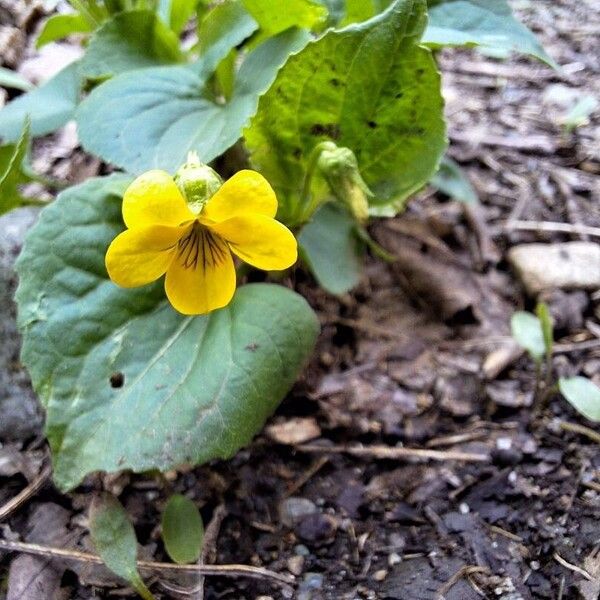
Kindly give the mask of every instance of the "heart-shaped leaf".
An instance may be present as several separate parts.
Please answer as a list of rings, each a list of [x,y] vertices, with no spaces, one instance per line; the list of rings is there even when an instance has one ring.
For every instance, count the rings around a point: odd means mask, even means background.
[[[514,18],[510,7],[506,0],[429,0],[429,25],[423,37],[423,42],[432,46],[480,46],[486,49],[522,53],[531,55],[556,68],[556,63],[545,51],[532,32],[524,25]]]
[[[289,59],[266,94],[260,98],[258,112],[244,133],[252,162],[269,180],[285,203],[281,214],[294,213],[303,185],[304,176],[316,145],[327,140],[351,149],[356,156],[362,176],[375,195],[374,204],[401,206],[403,201],[427,182],[435,171],[446,145],[439,74],[430,52],[418,44],[426,22],[426,0],[397,0],[386,11],[366,22],[340,30],[331,30]]]
[[[183,57],[180,51],[178,38],[158,17],[154,12],[146,10],[135,10],[116,14],[99,29],[92,37],[81,64],[81,74],[90,79],[106,78],[121,73],[141,68],[181,62]]]
[[[224,104],[211,99],[205,88],[209,75],[202,60],[196,65],[150,68],[136,71],[135,76],[125,73],[97,87],[81,105],[77,115],[79,135],[83,146],[89,151],[135,174],[154,167],[173,172],[184,162],[189,151],[195,150],[203,162],[209,162],[229,148],[240,138],[243,128],[256,109],[258,98],[269,86],[289,53],[302,47],[307,41],[306,31],[290,30],[266,41],[248,56],[239,71],[231,100]]]
[[[265,283],[242,286],[228,307],[200,317],[183,317],[165,301],[162,283],[125,291],[107,279],[103,256],[110,242],[123,228],[121,217],[121,196],[129,180],[119,175],[87,181],[60,194],[56,201],[44,209],[28,237],[17,265],[20,281],[17,293],[20,326],[24,336],[22,357],[47,413],[46,429],[53,456],[55,481],[63,490],[74,487],[91,471],[168,469],[183,463],[199,463],[215,458],[228,458],[252,439],[288,391],[314,347],[319,322],[304,299],[285,287]]]
[[[63,69],[52,78],[39,87],[16,98],[0,110],[0,137],[5,141],[13,142],[19,139],[26,121],[29,117],[31,124],[31,136],[39,136],[49,133],[57,129],[73,118],[80,93],[79,61],[75,61]]]
[[[342,294],[356,286],[360,280],[363,262],[360,242],[356,234],[356,222],[344,207],[328,202],[318,209],[307,224],[302,229],[298,239],[301,255],[321,286],[333,294]]]

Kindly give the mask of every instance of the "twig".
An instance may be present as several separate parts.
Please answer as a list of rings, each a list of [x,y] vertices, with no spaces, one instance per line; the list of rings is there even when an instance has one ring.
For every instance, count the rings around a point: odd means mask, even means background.
[[[476,137],[471,134],[462,133],[457,131],[449,131],[449,137],[454,142],[465,143],[472,147],[476,147],[481,145],[520,150],[526,152],[533,152],[552,155],[556,153],[557,147],[554,141],[551,137],[542,135],[518,136],[520,135],[505,136],[493,135],[486,135],[482,137]]]
[[[39,490],[51,475],[52,470],[49,465],[42,470],[38,476],[13,498],[0,507],[0,520],[2,520],[16,510]]]
[[[344,453],[359,457],[363,457],[381,459],[390,459],[395,460],[405,458],[417,458],[443,461],[456,460],[470,462],[489,462],[491,458],[487,455],[455,451],[442,451],[418,448],[393,447],[382,445],[360,446],[335,445],[327,446],[315,444],[303,444],[295,447],[298,451],[312,453],[328,453],[337,454]]]
[[[246,577],[260,579],[269,579],[288,586],[294,584],[294,577],[274,572],[264,568],[238,564],[218,565],[189,565],[139,560],[137,564],[138,569],[142,571],[185,572],[201,574],[207,576]],[[59,558],[63,559],[102,565],[104,561],[97,555],[73,550],[51,547],[30,543],[9,541],[0,539],[0,550],[15,552],[21,552],[29,554]]]
[[[553,353],[558,354],[567,353],[575,351],[579,351],[595,349],[600,347],[600,339],[593,339],[580,342],[567,343],[561,344],[555,344],[553,348]]]
[[[500,227],[502,231],[514,231],[553,232],[600,237],[600,228],[578,224],[573,224],[556,222],[540,221],[532,221],[514,220],[501,222]]]
[[[489,569],[487,567],[477,566],[463,565],[451,578],[438,589],[436,596],[436,600],[443,600],[447,592],[463,577],[476,573],[489,573]]]
[[[579,574],[585,578],[590,581],[594,581],[595,579],[591,574],[584,569],[568,562],[564,559],[556,552],[554,552],[553,557],[557,562],[566,568],[570,570]]]
[[[285,498],[292,496],[306,484],[319,470],[329,462],[329,458],[325,456],[321,456],[314,462],[306,472],[299,477],[289,489],[287,489],[284,495]]]
[[[227,514],[225,506],[221,504],[214,510],[212,518],[206,529],[200,558],[197,564],[200,565],[211,563],[216,559],[216,545],[220,529],[223,521]],[[193,590],[191,595],[194,600],[204,600],[204,591],[205,577],[200,573],[198,585]]]
[[[468,431],[464,433],[440,437],[428,440],[426,444],[428,448],[453,445],[482,438],[488,436],[489,432],[481,428],[480,430]]]
[[[580,424],[563,421],[559,421],[559,427],[564,430],[583,435],[594,442],[600,445],[600,434],[594,430],[590,428]]]
[[[498,526],[492,525],[487,525],[488,528],[493,532],[499,535],[501,535],[513,541],[520,543],[524,542],[523,538],[511,532],[505,530]]]

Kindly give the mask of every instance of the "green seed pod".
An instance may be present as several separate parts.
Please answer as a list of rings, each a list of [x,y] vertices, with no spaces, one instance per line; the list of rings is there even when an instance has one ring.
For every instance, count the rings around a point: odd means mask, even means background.
[[[357,160],[354,154],[348,147],[338,147],[331,142],[322,150],[317,163],[319,169],[327,181],[333,193],[338,199],[346,204],[356,219],[362,224],[368,220],[369,199],[374,196],[364,181],[360,173]]]
[[[220,176],[210,167],[200,162],[199,158],[196,152],[189,152],[186,163],[179,168],[175,175],[174,179],[181,192],[186,200],[189,207],[195,214],[199,214],[204,206],[221,186],[223,182]]]

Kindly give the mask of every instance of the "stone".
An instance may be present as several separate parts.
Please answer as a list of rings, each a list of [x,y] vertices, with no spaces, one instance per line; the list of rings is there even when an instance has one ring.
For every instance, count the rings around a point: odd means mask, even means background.
[[[291,557],[287,560],[287,568],[289,572],[298,577],[302,572],[304,567],[305,560],[303,556],[296,555]]]
[[[299,497],[290,497],[281,502],[279,506],[279,513],[281,522],[284,526],[292,528],[302,521],[305,517],[319,512],[317,507],[310,499]]]
[[[274,441],[281,444],[290,445],[295,445],[304,443],[319,437],[321,434],[321,430],[316,420],[312,417],[295,417],[279,423],[272,424],[266,428],[266,434]]]
[[[600,244],[582,241],[548,244],[525,244],[513,247],[508,254],[509,261],[517,273],[528,293],[533,296],[545,290],[558,289],[595,289],[600,288]]]

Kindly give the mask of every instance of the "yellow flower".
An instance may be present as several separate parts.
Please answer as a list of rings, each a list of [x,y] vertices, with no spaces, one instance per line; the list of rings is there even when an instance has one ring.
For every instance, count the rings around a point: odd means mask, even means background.
[[[124,193],[122,212],[127,229],[112,241],[106,255],[106,267],[111,280],[120,286],[130,288],[150,283],[166,273],[165,288],[168,299],[176,310],[187,315],[206,313],[227,305],[232,299],[236,285],[236,274],[232,253],[254,267],[266,270],[280,270],[290,267],[297,259],[297,243],[292,233],[282,224],[274,219],[277,209],[277,199],[268,182],[259,173],[243,169],[227,181],[205,202],[192,201],[184,196],[173,178],[166,171],[152,170],[138,177]]]

